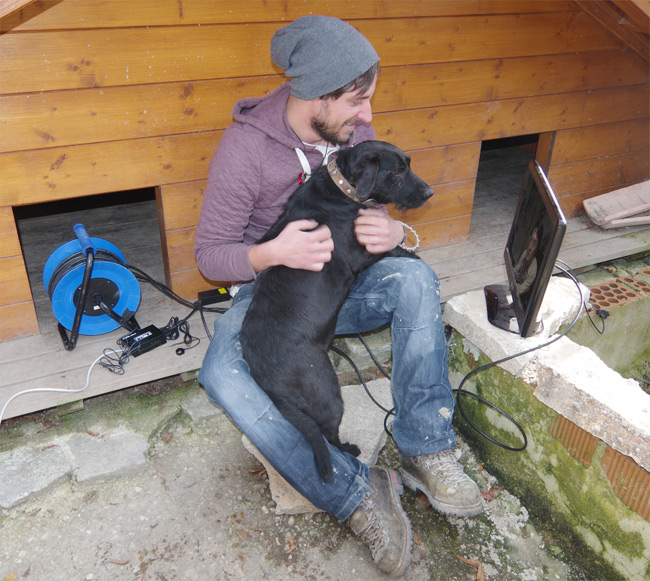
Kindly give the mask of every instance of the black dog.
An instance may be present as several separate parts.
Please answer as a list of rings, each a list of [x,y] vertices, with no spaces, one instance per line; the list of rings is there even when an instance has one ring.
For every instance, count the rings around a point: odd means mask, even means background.
[[[356,445],[341,442],[338,433],[343,411],[343,403],[339,383],[327,352],[333,339],[338,314],[359,273],[385,256],[416,256],[398,247],[386,254],[371,254],[356,240],[354,222],[360,208],[371,205],[392,203],[403,209],[420,207],[434,192],[409,168],[410,160],[403,151],[387,143],[371,140],[341,151],[335,161],[315,171],[307,182],[298,188],[288,201],[282,215],[260,242],[275,238],[288,223],[301,219],[312,219],[329,227],[334,244],[331,260],[318,272],[276,266],[265,271],[257,277],[254,295],[241,329],[240,337],[244,357],[249,365],[252,377],[269,396],[287,420],[302,432],[313,448],[318,469],[325,482],[331,479],[332,465],[329,451],[323,436],[333,445],[356,456],[360,451]]]

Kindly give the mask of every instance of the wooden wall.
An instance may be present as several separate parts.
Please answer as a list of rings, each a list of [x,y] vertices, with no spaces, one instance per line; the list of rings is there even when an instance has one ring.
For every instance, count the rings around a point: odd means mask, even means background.
[[[434,186],[437,195],[423,208],[408,215],[427,247],[461,240],[468,235],[481,141],[518,135],[541,134],[538,154],[568,216],[580,213],[582,199],[648,179],[648,63],[572,1],[502,0],[373,0],[368,2],[272,0],[42,0],[0,20],[0,315],[3,321],[0,340],[39,332],[12,212],[12,206],[156,186],[168,281],[176,291],[191,299],[210,284],[197,271],[191,250],[209,161],[224,128],[230,123],[233,102],[240,97],[263,95],[284,81],[269,59],[269,39],[279,26],[309,12],[347,19],[371,40],[381,57],[382,71],[373,103],[374,123],[378,136],[411,152],[414,168]]]

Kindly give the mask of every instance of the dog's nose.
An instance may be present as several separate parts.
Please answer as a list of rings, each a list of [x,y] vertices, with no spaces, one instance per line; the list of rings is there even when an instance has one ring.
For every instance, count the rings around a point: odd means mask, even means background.
[[[433,196],[434,192],[432,188],[430,187],[429,186],[425,192],[425,198],[428,199]]]

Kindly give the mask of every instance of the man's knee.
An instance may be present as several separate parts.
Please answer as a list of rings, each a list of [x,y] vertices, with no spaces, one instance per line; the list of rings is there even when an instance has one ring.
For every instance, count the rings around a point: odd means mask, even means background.
[[[220,388],[226,381],[232,381],[234,375],[236,378],[240,371],[237,367],[241,364],[237,352],[237,344],[233,341],[219,340],[216,335],[208,349],[197,378],[199,382],[205,389],[211,400],[217,401],[217,395]]]
[[[431,267],[424,260],[404,260],[402,267],[402,275],[401,295],[410,297],[414,300],[421,301],[423,298],[439,300],[439,296],[440,282],[438,277]]]

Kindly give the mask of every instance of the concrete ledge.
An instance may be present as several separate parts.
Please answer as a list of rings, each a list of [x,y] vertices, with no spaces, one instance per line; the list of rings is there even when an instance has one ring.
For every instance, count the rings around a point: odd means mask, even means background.
[[[650,472],[650,396],[643,391],[638,383],[631,379],[626,379],[603,363],[592,350],[578,345],[564,337],[552,348],[545,349],[539,354],[536,367],[537,385],[534,394],[538,400],[624,455],[632,458],[646,470]]]
[[[630,456],[644,468],[650,471],[650,398],[634,380],[626,379],[606,365],[591,349],[578,345],[565,336],[551,345],[503,363],[500,367],[536,387],[534,396],[555,411],[625,455]],[[485,300],[482,291],[475,291],[451,299],[445,306],[443,319],[462,335],[467,349],[475,348],[495,361],[538,346],[548,341],[549,337],[563,325],[570,324],[577,313],[580,305],[575,284],[568,279],[552,277],[541,310],[545,328],[542,334],[526,339],[491,325],[487,319]],[[589,295],[588,289],[582,287],[585,300]]]
[[[485,298],[482,291],[474,291],[454,297],[444,305],[443,320],[484,353],[494,362],[517,353],[529,350],[543,344],[565,324],[570,324],[580,309],[580,298],[575,283],[565,278],[552,277],[540,310],[544,328],[538,335],[525,339],[516,333],[509,332],[495,327],[488,321]],[[502,367],[517,377],[524,377],[526,368],[536,356],[537,352],[533,352],[503,363]],[[587,301],[589,297],[589,290],[581,284],[582,300]]]
[[[496,446],[473,430],[460,414],[456,415],[457,428],[472,444],[480,461],[512,491],[524,500],[532,515],[544,521],[553,531],[555,539],[597,579],[647,579],[650,573],[650,398],[635,381],[626,379],[610,368],[591,350],[563,337],[551,345],[472,375],[463,387],[491,403],[495,408],[475,403],[471,397],[462,398],[463,406],[473,424],[497,441],[510,446],[520,445],[521,436],[512,424],[494,410],[498,407],[520,423],[529,443],[523,452],[515,452]],[[453,327],[449,361],[451,385],[457,385],[469,372],[487,364],[547,342],[546,336],[525,339],[492,326],[487,320],[483,292],[473,292],[452,299],[445,305],[444,320]],[[572,321],[579,304],[573,283],[554,278],[542,308],[559,314],[558,326]],[[558,285],[567,286],[567,293],[560,292]],[[569,295],[567,283],[573,287],[573,296]]]

